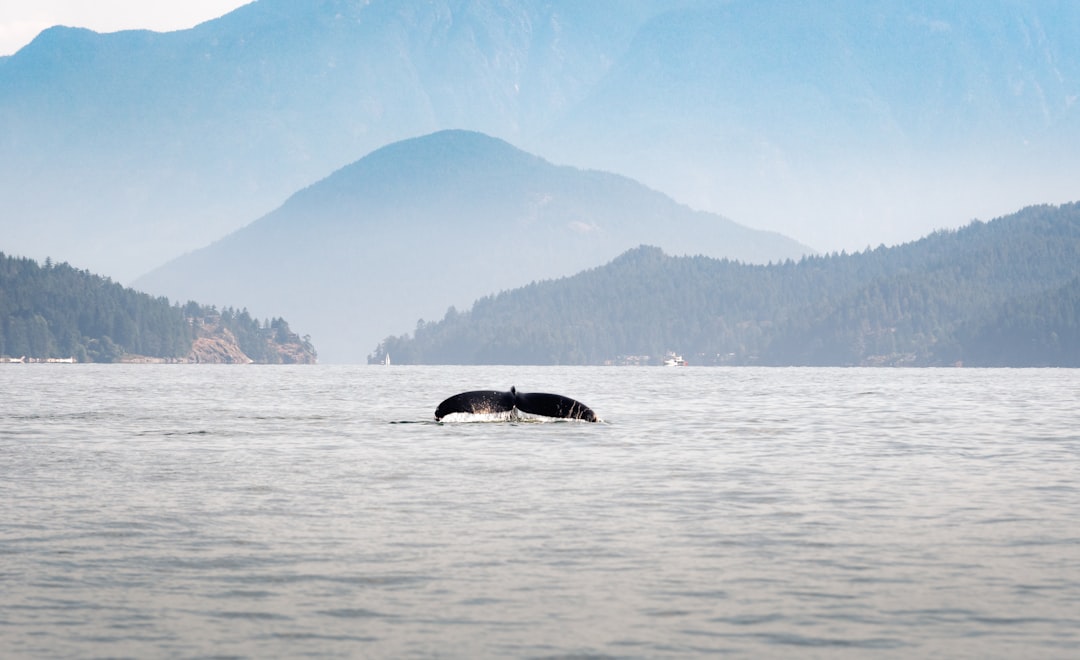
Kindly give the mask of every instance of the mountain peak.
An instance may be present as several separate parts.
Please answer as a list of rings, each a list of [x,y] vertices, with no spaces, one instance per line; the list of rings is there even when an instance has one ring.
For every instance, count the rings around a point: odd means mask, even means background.
[[[396,142],[376,150],[356,163],[356,166],[408,168],[412,170],[457,171],[497,170],[504,167],[539,166],[547,162],[516,147],[503,140],[475,131],[456,129],[448,129],[417,137]]]
[[[540,158],[527,153],[500,139],[477,132],[465,130],[445,130],[418,137],[403,140],[380,148],[302,191],[287,202],[285,208],[300,204],[323,204],[332,200],[337,204],[369,204],[377,200],[413,207],[425,198],[499,193],[495,182],[508,176],[521,177],[523,172],[554,167]]]
[[[536,280],[565,276],[608,261],[624,250],[647,243],[676,254],[703,253],[757,262],[803,255],[809,249],[781,236],[750,230],[719,216],[696,212],[655,191],[622,176],[555,165],[490,136],[470,131],[450,130],[406,140],[379,149],[290,198],[282,207],[209,247],[176,260],[138,280],[142,288],[176,299],[242,300],[260,315],[287,315],[311,330],[325,361],[362,362],[370,346],[390,328],[411,324],[419,316],[433,319],[450,305],[466,307],[476,298]]]

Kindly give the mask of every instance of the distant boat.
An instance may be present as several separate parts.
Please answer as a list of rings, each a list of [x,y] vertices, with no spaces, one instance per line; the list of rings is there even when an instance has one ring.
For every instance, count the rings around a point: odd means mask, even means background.
[[[384,360],[383,364],[387,366],[391,365],[391,360],[389,354],[385,354]]]
[[[669,353],[667,357],[664,362],[664,366],[672,367],[677,366],[687,366],[688,363],[685,361],[681,355],[677,355],[673,353]]]

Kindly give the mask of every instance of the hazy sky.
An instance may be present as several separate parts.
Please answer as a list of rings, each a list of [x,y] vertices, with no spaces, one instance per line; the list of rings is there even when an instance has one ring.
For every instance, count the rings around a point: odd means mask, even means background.
[[[88,28],[98,32],[111,32],[128,29],[149,29],[157,31],[169,31],[190,28],[202,22],[221,16],[252,0],[0,0],[0,55],[10,55],[24,46],[43,30],[54,25]]]

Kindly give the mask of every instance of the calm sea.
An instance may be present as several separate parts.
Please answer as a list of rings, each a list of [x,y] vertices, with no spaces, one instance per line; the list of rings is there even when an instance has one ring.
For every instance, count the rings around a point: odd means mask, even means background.
[[[1080,370],[427,367],[340,367],[1,365],[0,370],[0,655],[6,658],[182,657],[657,658],[725,654],[748,657],[1079,657],[1080,646]],[[606,422],[433,423],[438,401],[461,390],[510,388],[562,393],[589,404]]]

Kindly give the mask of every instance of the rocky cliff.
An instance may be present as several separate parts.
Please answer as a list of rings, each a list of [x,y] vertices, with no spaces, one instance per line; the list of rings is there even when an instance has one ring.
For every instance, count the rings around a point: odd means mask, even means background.
[[[220,330],[216,335],[199,337],[194,341],[191,352],[186,360],[191,363],[228,364],[249,364],[254,362],[241,349],[233,333],[226,328]]]
[[[185,357],[167,358],[128,354],[117,360],[122,363],[133,364],[302,364],[315,364],[317,357],[314,349],[308,341],[289,331],[277,332],[255,339],[259,344],[255,349],[262,359],[254,359],[246,353],[233,331],[223,325],[220,316],[212,315],[191,320],[197,334],[190,351]]]

